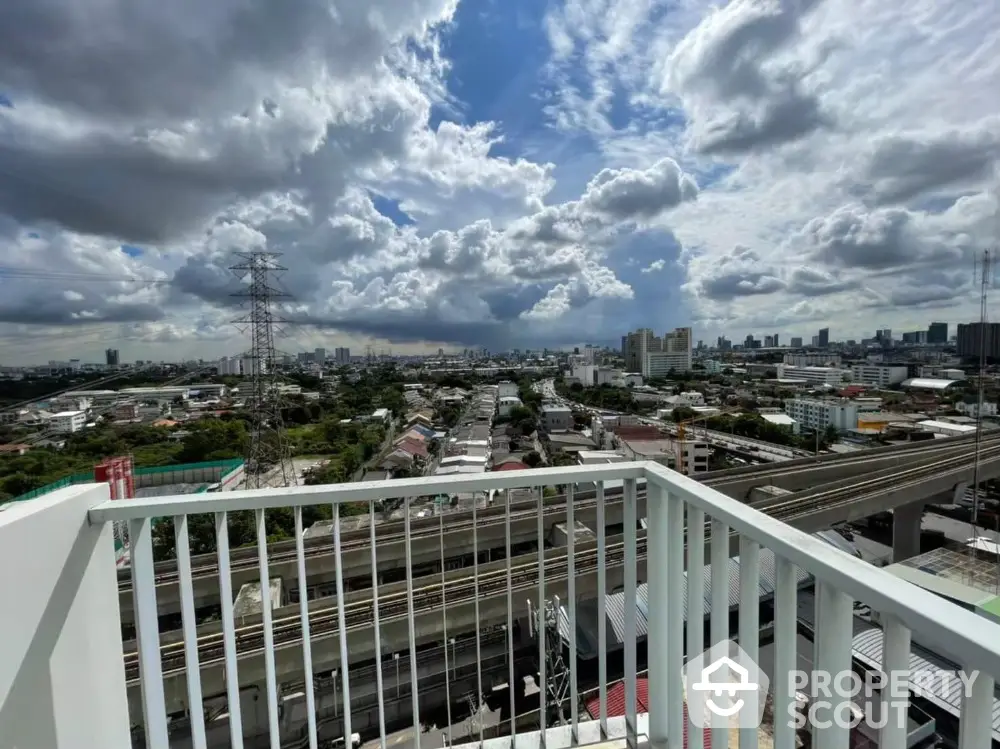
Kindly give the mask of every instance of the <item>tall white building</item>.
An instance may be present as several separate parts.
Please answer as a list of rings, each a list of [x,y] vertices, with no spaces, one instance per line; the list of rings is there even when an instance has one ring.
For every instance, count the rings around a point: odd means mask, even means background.
[[[848,399],[821,399],[798,398],[790,400],[786,400],[784,405],[786,414],[797,421],[803,431],[825,431],[831,424],[840,433],[857,427],[859,408],[856,403]]]
[[[638,331],[639,335],[638,343],[641,356],[641,372],[644,378],[665,377],[672,371],[679,374],[690,371],[692,366],[692,332],[690,328],[677,328],[666,333],[662,339],[644,334],[650,331]]]

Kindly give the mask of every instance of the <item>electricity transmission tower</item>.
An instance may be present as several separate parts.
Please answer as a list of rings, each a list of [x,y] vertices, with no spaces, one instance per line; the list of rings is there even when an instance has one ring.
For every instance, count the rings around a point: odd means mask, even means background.
[[[282,422],[274,342],[275,326],[285,321],[275,316],[273,308],[276,299],[289,296],[274,284],[278,274],[287,270],[276,263],[279,253],[255,251],[246,253],[236,253],[241,261],[229,268],[242,281],[246,281],[247,287],[233,295],[243,299],[248,313],[234,321],[241,331],[249,334],[251,345],[249,356],[244,358],[244,365],[249,364],[250,389],[245,401],[250,417],[250,440],[247,452],[245,471],[246,477],[245,486],[250,489],[271,486],[290,486],[297,483]]]

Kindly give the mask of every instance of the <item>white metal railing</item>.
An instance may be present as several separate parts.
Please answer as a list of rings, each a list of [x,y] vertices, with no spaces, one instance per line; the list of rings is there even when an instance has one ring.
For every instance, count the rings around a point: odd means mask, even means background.
[[[262,735],[276,749],[301,732],[286,722],[284,684],[301,682],[305,697],[305,737],[311,749],[337,735],[352,741],[352,714],[377,708],[376,733],[384,749],[395,693],[383,670],[404,667],[409,677],[409,710],[420,747],[422,683],[439,692],[441,668],[431,675],[417,648],[433,641],[443,643],[444,692],[449,706],[463,697],[456,680],[483,696],[483,665],[495,656],[483,649],[482,624],[502,624],[506,635],[498,672],[514,686],[526,642],[516,634],[530,606],[561,596],[567,608],[570,652],[574,653],[580,600],[617,588],[625,589],[624,674],[610,673],[603,594],[597,596],[599,736],[611,737],[620,723],[608,715],[608,683],[623,675],[626,695],[625,736],[629,745],[681,746],[684,709],[683,660],[704,651],[704,622],[696,615],[684,621],[685,592],[692,603],[704,599],[703,567],[711,562],[710,641],[730,639],[728,559],[736,546],[740,555],[738,640],[750,657],[758,655],[760,550],[771,549],[776,560],[774,673],[770,673],[776,717],[795,699],[788,676],[797,666],[797,568],[814,575],[817,591],[816,668],[838,674],[852,667],[853,602],[864,602],[885,621],[885,671],[908,671],[912,635],[924,646],[941,648],[962,667],[981,673],[962,705],[960,749],[982,749],[991,745],[994,681],[1000,674],[1000,627],[660,465],[644,462],[197,495],[109,502],[107,486],[71,487],[0,513],[1,596],[20,605],[13,617],[0,617],[0,737],[15,737],[14,745],[128,747],[128,725],[141,726],[147,748],[167,748],[177,715],[186,712],[192,746],[242,745],[252,717],[241,712],[241,686],[263,685]],[[227,530],[230,512],[253,512],[262,592],[278,566],[267,555],[267,511],[294,507],[296,539],[292,576],[301,581],[329,550],[307,550],[302,541],[302,507],[332,504],[336,600],[310,602],[304,583],[294,612],[263,610],[261,620],[238,628],[233,617],[233,585]],[[404,503],[405,583],[379,584],[379,554],[391,556],[400,539],[373,525],[345,539],[337,522],[342,504],[408,497],[537,487],[537,510],[505,510],[502,538],[479,539],[487,527],[472,523],[472,566],[446,572],[444,559],[462,549],[447,547],[443,516],[438,539],[411,533],[409,498]],[[217,542],[216,573],[221,601],[221,633],[195,625],[195,590],[206,578],[193,570],[187,517],[214,512]],[[151,533],[156,518],[173,519],[183,638],[176,644],[161,642],[156,596],[169,588],[157,582]],[[593,740],[579,709],[580,671],[570,657],[566,703],[555,706],[544,689],[534,737],[516,720],[515,689],[510,689],[509,745],[544,745],[547,723],[560,708],[575,743]],[[137,652],[126,655],[127,671],[108,667],[121,656],[116,572],[110,538],[111,522],[129,522]],[[512,558],[510,550],[517,540],[533,535],[541,548],[554,518],[540,488],[547,486],[565,486],[566,549]],[[637,714],[637,590],[643,578],[647,586],[649,720]],[[228,737],[215,736],[200,707],[205,699],[227,700]],[[832,726],[814,732],[817,749],[846,749],[849,729]],[[906,726],[886,725],[880,744],[887,749],[905,747]],[[414,577],[413,568],[427,553],[442,560],[440,576]],[[775,718],[774,745],[780,749],[796,746],[792,725]],[[29,570],[15,554],[38,553],[31,541],[60,543]],[[548,687],[546,639],[538,635],[538,683]],[[594,522],[596,540],[577,540],[572,528],[584,516]],[[572,501],[576,484],[596,482],[595,499]],[[603,481],[624,481],[621,500],[605,497]],[[370,589],[347,591],[346,577],[371,576]],[[500,562],[479,560],[486,545],[506,551]],[[757,731],[741,731],[740,749],[757,746]],[[728,746],[728,731],[712,733],[713,748]],[[345,666],[374,661],[374,693],[369,672]],[[606,524],[624,523],[621,537],[608,537]],[[30,675],[41,668],[51,674],[51,684]],[[465,634],[476,641],[459,649],[454,639]],[[644,506],[648,531],[636,530]],[[473,738],[484,739],[482,722],[471,730]],[[442,743],[462,739],[446,729]],[[335,668],[334,679],[317,676]],[[644,502],[637,480],[645,479]]]

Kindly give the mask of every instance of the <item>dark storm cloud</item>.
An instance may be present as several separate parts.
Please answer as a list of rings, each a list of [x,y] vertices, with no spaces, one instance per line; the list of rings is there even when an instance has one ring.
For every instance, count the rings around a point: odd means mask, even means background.
[[[779,278],[776,270],[762,261],[756,253],[746,247],[738,247],[721,259],[709,277],[701,281],[700,288],[702,295],[717,301],[730,301],[738,297],[772,294],[785,288],[785,283]]]
[[[386,51],[387,42],[421,28],[424,18],[438,16],[447,4],[442,0],[416,0],[379,9],[380,3],[319,0],[216,0],[210,4],[197,0],[130,0],[126,7],[118,2],[88,3],[84,9],[75,0],[4,0],[0,5],[0,64],[6,89],[14,96],[20,91],[82,111],[127,119],[181,119],[220,110],[238,112],[266,100],[284,80],[328,66],[344,78],[371,69]]]
[[[877,142],[862,175],[862,183],[854,189],[862,195],[870,195],[880,204],[904,202],[926,193],[949,188],[960,188],[992,178],[1000,157],[1000,118],[984,121],[975,129],[960,131],[953,130],[921,135],[893,135]]]
[[[817,95],[805,89],[801,82],[805,71],[789,66],[781,67],[773,64],[776,57],[800,38],[802,20],[821,4],[823,0],[800,0],[796,2],[761,3],[750,0],[737,0],[704,22],[680,45],[673,61],[672,80],[692,98],[708,103],[714,114],[702,114],[694,129],[696,147],[704,153],[737,154],[794,141],[833,123],[832,116],[825,112]]]

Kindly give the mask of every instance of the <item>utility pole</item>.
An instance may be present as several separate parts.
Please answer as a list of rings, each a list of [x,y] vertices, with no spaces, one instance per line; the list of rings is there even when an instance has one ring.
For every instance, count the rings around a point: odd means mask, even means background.
[[[287,269],[275,263],[280,253],[255,251],[237,254],[241,261],[229,268],[247,287],[233,296],[243,298],[247,314],[233,321],[243,333],[249,333],[251,348],[248,359],[250,363],[250,388],[245,403],[250,415],[250,440],[247,451],[245,471],[245,487],[252,489],[265,487],[269,485],[292,486],[297,482],[282,421],[274,343],[275,325],[285,321],[275,317],[273,309],[275,299],[288,296],[273,284],[277,274]]]

